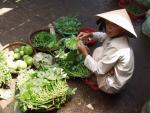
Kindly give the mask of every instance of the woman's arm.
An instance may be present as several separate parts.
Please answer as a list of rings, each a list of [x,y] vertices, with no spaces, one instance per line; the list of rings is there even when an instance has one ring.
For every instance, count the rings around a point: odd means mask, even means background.
[[[82,33],[78,33],[80,34],[76,37],[82,40],[84,40],[89,37],[94,38],[94,39],[99,41],[102,42],[107,38],[107,34],[103,32],[98,32],[88,33],[80,32]]]
[[[105,74],[111,70],[116,64],[119,58],[119,56],[118,52],[115,48],[111,48],[108,50],[106,50],[102,59],[98,61],[98,62],[93,59],[90,55],[86,55],[86,57],[84,63],[87,68],[93,72],[97,74]]]

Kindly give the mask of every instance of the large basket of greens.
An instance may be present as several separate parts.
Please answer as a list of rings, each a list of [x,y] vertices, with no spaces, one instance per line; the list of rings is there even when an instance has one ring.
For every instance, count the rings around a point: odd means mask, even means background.
[[[34,70],[32,69],[27,70],[20,72],[18,77],[17,80],[17,90],[18,92],[16,98],[18,105],[19,108],[21,112],[24,112],[28,110],[41,111],[47,111],[59,108],[64,104],[65,104],[71,95],[73,95],[76,89],[73,89],[69,87],[66,81],[67,77],[68,79],[67,75],[64,70],[57,65],[53,62],[53,58],[50,54],[39,52],[34,55],[34,64],[36,68]]]
[[[32,46],[38,51],[43,52],[49,52],[57,50],[59,47],[59,43],[62,37],[59,33],[53,34],[50,33],[50,30],[46,29],[42,29],[44,30],[39,30],[31,34],[30,37],[29,41]]]
[[[70,37],[65,39],[64,42],[64,48],[61,49],[55,52],[56,56],[55,54],[55,59],[59,66],[64,69],[64,70],[68,75],[69,76],[75,78],[84,78],[88,77],[91,73],[89,69],[86,67],[85,67],[84,63],[84,59],[85,59],[83,55],[81,55],[79,51],[77,49],[77,42],[80,41],[76,38],[77,37],[73,35]],[[81,40],[80,43],[82,43],[83,44]],[[67,50],[67,51],[64,50],[68,49]]]
[[[55,23],[56,30],[61,33],[65,35],[73,35],[77,34],[81,26],[81,22],[75,17],[69,16],[65,16],[58,18]]]
[[[18,73],[18,72],[23,70],[26,69],[30,68],[32,66],[33,60],[32,56],[35,54],[35,51],[32,46],[26,43],[22,42],[15,42],[7,44],[2,48],[3,53],[4,52],[6,56],[6,62],[8,69],[9,67],[10,72],[14,73]]]

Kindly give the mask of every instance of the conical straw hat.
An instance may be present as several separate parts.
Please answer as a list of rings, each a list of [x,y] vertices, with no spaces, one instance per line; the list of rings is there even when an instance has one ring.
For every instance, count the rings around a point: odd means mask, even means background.
[[[136,37],[137,37],[137,35],[135,31],[130,18],[126,10],[127,9],[119,9],[121,10],[116,10],[104,13],[98,14],[96,16],[100,17],[109,21],[116,24],[117,25],[123,28],[132,34]]]

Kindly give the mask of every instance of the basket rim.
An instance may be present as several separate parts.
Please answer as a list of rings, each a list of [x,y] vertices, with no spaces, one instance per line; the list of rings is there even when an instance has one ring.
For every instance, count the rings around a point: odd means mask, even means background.
[[[15,42],[13,42],[5,44],[2,48],[1,51],[3,51],[7,48],[14,45],[20,45],[18,44],[27,45],[27,44],[31,46],[33,45],[31,45],[27,43],[19,41]]]

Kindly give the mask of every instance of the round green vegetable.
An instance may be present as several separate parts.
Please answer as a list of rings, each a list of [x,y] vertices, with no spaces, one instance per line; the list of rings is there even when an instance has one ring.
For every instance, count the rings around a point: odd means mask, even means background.
[[[30,45],[26,45],[24,48],[24,54],[27,55],[32,55],[33,51],[32,47]]]
[[[16,62],[8,62],[7,65],[12,71],[16,71],[17,70],[17,66]]]
[[[24,58],[24,60],[27,64],[28,65],[32,65],[33,63],[33,58],[29,56],[28,56]]]
[[[22,56],[24,55],[24,51],[22,49],[20,52],[21,57]]]
[[[14,56],[14,58],[17,60],[21,58],[19,57],[21,57],[19,53],[15,53]]]
[[[25,46],[21,46],[20,50],[23,51]]]
[[[16,62],[18,70],[22,70],[26,68],[27,68],[27,66],[26,62],[21,60],[17,60]]]
[[[14,51],[15,53],[19,53],[20,51],[20,49],[19,48],[15,48]]]
[[[24,61],[26,57],[31,57],[28,55],[24,55],[23,57]]]

